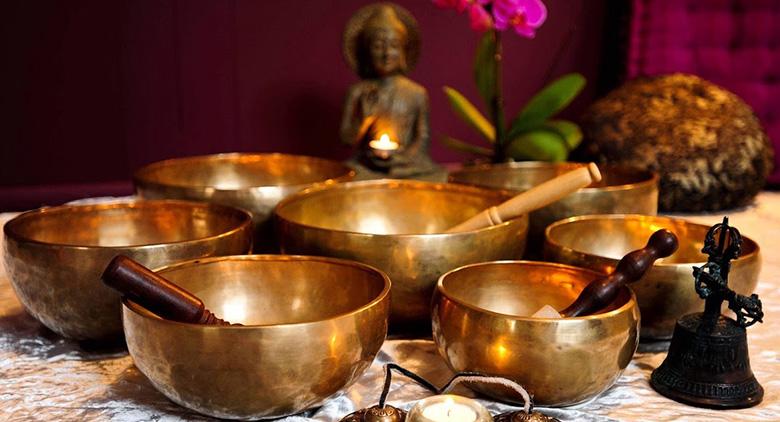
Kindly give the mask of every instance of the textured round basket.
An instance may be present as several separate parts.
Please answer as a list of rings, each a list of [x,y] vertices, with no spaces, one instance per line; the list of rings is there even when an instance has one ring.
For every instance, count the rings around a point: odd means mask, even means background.
[[[592,105],[583,117],[583,130],[595,153],[604,160],[646,170],[657,171],[660,175],[659,209],[663,211],[712,211],[747,205],[761,189],[772,167],[772,149],[767,136],[750,108],[736,95],[693,75],[675,74],[649,78],[636,79],[615,90]]]

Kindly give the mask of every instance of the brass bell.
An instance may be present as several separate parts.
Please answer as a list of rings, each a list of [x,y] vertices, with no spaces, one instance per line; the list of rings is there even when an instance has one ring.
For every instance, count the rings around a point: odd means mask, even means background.
[[[701,267],[694,267],[695,289],[705,301],[705,312],[686,315],[678,320],[666,359],[651,375],[650,385],[659,393],[674,400],[694,406],[721,409],[750,407],[759,404],[763,397],[763,389],[756,379],[750,367],[746,332],[746,328],[756,322],[762,322],[763,314],[760,301],[757,295],[746,297],[738,294],[728,288],[728,275],[731,260],[739,256],[742,238],[737,229],[729,226],[727,216],[722,222],[710,228],[705,238],[705,246],[701,251],[709,255],[708,263]],[[729,307],[737,316],[737,320],[721,315],[721,305],[724,300],[729,302]],[[717,234],[720,241],[714,240]]]
[[[536,411],[532,411],[529,413],[522,411],[516,411],[499,414],[494,418],[494,422],[560,422],[560,420],[554,417],[548,416]]]
[[[361,409],[346,416],[338,422],[403,422],[406,417],[406,412],[389,405],[381,406],[377,405],[365,409]]]

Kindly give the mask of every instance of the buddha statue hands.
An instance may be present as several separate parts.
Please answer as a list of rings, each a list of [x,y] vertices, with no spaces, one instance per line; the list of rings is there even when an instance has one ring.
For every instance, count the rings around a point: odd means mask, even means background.
[[[350,87],[346,99],[341,125],[341,138],[344,143],[356,147],[356,152],[348,162],[356,170],[359,178],[396,177],[424,177],[443,172],[428,157],[429,134],[428,117],[429,110],[427,93],[424,88],[406,77],[406,72],[415,62],[418,54],[419,40],[416,22],[407,11],[393,4],[384,3],[367,6],[359,10],[348,23],[344,38],[344,52],[348,63],[362,79]]]

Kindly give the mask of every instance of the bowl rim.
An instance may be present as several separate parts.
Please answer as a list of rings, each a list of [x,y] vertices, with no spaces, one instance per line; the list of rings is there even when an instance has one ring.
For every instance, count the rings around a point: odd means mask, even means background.
[[[477,183],[466,182],[453,180],[453,175],[476,173],[493,168],[508,169],[526,169],[543,168],[547,167],[552,168],[558,167],[574,169],[583,166],[587,166],[587,163],[571,162],[522,161],[518,162],[497,163],[495,164],[487,163],[464,167],[455,171],[451,171],[448,176],[448,182],[473,186],[484,186]],[[598,187],[586,187],[578,189],[576,192],[608,192],[628,190],[642,188],[650,186],[657,186],[660,179],[658,173],[650,170],[644,170],[621,165],[607,164],[598,164],[599,169],[603,171],[617,171],[639,176],[649,176],[649,178],[643,177],[639,181],[628,183]]]
[[[520,267],[527,265],[572,270],[593,275],[595,279],[604,276],[602,273],[585,268],[564,264],[542,261],[518,260],[498,260],[465,265],[451,270],[441,275],[438,279],[436,285],[436,291],[447,299],[467,308],[473,311],[484,313],[494,317],[506,318],[525,322],[532,321],[545,323],[570,324],[589,320],[610,318],[629,311],[633,307],[638,309],[638,304],[635,293],[627,286],[623,286],[622,290],[628,290],[629,298],[626,303],[615,309],[607,312],[583,316],[559,318],[545,318],[507,314],[493,311],[479,307],[473,304],[455,297],[444,288],[444,281],[447,276],[456,272],[471,268],[495,265],[516,265]]]
[[[544,243],[565,252],[595,257],[595,258],[613,261],[617,263],[620,259],[584,252],[561,244],[553,240],[550,235],[551,231],[556,228],[562,226],[580,221],[595,220],[634,220],[638,221],[643,220],[658,220],[677,223],[692,226],[697,226],[701,228],[706,232],[711,226],[694,222],[684,219],[665,216],[655,216],[639,214],[592,214],[570,217],[554,222],[546,227],[544,233]],[[754,248],[752,252],[741,255],[731,262],[740,262],[752,259],[760,254],[760,247],[758,243],[748,236],[742,235],[743,242],[748,241]],[[702,261],[680,262],[657,262],[652,265],[655,267],[669,267],[697,265],[707,263],[706,256]]]
[[[201,242],[212,241],[232,236],[242,231],[251,231],[252,217],[248,211],[236,207],[218,204],[185,200],[165,199],[146,200],[142,199],[133,199],[114,202],[79,205],[66,204],[57,206],[46,206],[21,213],[10,220],[3,226],[4,237],[19,243],[49,247],[88,250],[117,250],[134,249],[139,250]],[[27,220],[53,213],[78,212],[102,212],[115,209],[154,208],[164,208],[171,205],[194,209],[209,209],[235,213],[241,216],[241,223],[227,231],[209,236],[186,239],[168,242],[144,243],[112,246],[49,242],[36,239],[21,234],[16,226],[22,224]]]
[[[125,297],[122,298],[123,308],[133,312],[137,316],[146,320],[155,321],[155,323],[175,325],[196,329],[219,330],[283,329],[291,327],[304,327],[355,316],[377,306],[389,298],[392,283],[386,273],[373,266],[356,261],[344,259],[309,255],[266,254],[262,255],[233,255],[191,259],[156,268],[152,271],[157,273],[186,267],[190,267],[222,261],[258,261],[262,262],[277,261],[311,261],[348,266],[360,269],[371,273],[378,274],[383,282],[382,290],[369,302],[355,309],[323,319],[293,323],[263,324],[232,326],[221,326],[190,323],[168,320],[160,317]]]
[[[205,189],[215,192],[232,192],[248,190],[260,190],[303,187],[320,183],[338,183],[352,180],[357,173],[352,168],[340,162],[324,158],[304,155],[278,153],[244,152],[230,152],[228,153],[208,154],[174,158],[153,162],[140,168],[133,173],[132,179],[135,187],[175,188],[186,190],[201,190]],[[333,164],[346,171],[338,176],[305,183],[287,184],[258,185],[232,189],[218,188],[211,185],[199,185],[179,183],[168,183],[151,180],[147,177],[147,173],[171,165],[183,165],[215,160],[220,161],[263,160],[269,159],[283,159],[294,160],[298,162],[312,162]]]
[[[307,229],[353,236],[388,238],[433,238],[465,236],[506,227],[528,217],[528,213],[492,226],[467,231],[450,233],[411,233],[391,234],[371,233],[347,230],[327,228],[299,222],[286,217],[281,212],[283,208],[293,203],[323,192],[335,190],[346,190],[377,187],[384,187],[390,189],[398,189],[402,186],[410,187],[417,190],[425,190],[430,188],[437,191],[471,192],[476,194],[485,193],[501,197],[503,201],[507,200],[517,194],[506,190],[494,189],[450,183],[443,183],[422,181],[407,179],[375,179],[373,180],[364,180],[333,184],[318,184],[310,187],[286,197],[275,206],[273,214],[281,226],[286,224]]]

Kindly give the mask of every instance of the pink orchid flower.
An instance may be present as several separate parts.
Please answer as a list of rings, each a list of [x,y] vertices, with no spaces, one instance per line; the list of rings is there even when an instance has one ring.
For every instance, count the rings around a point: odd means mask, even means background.
[[[481,32],[487,31],[493,27],[493,19],[490,15],[481,4],[471,4],[469,10],[469,15],[471,28],[476,31]]]
[[[545,5],[539,0],[495,0],[492,10],[496,29],[501,30],[505,30],[511,27],[520,35],[529,38],[534,38],[536,29],[540,27],[546,19],[547,15],[547,11]]]

